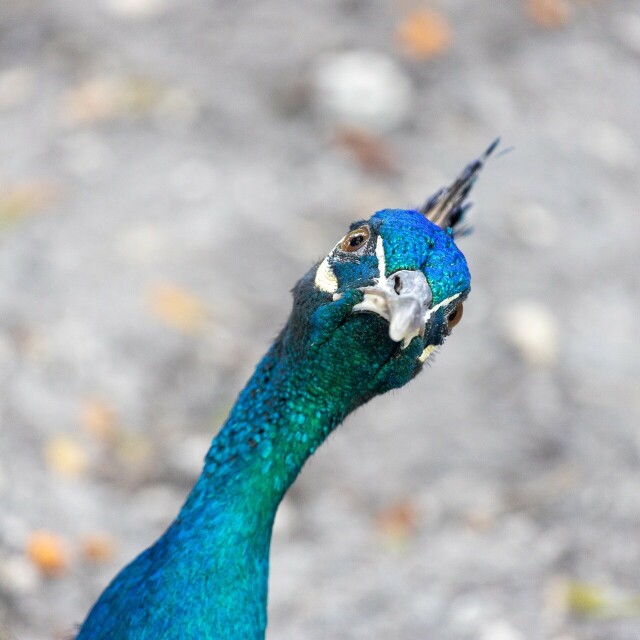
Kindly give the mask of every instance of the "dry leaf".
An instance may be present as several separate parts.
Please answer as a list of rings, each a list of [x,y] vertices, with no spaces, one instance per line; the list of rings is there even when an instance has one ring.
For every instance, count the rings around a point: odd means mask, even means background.
[[[27,554],[30,559],[44,575],[52,577],[60,574],[68,568],[68,558],[65,546],[60,537],[53,533],[46,531],[36,531],[31,534],[27,543]]]
[[[360,129],[344,127],[338,130],[335,137],[335,142],[347,151],[364,170],[374,173],[388,174],[394,170],[394,164],[392,159],[390,150],[382,139],[366,131]]]
[[[152,313],[165,324],[173,328],[189,333],[195,333],[202,329],[209,314],[205,302],[193,294],[173,284],[165,283],[154,287],[149,295],[149,302]]]
[[[109,562],[114,557],[115,545],[113,540],[109,535],[97,533],[85,536],[81,542],[81,550],[83,558],[91,563],[98,564]]]
[[[441,14],[433,10],[425,10],[410,14],[399,24],[396,30],[396,39],[401,49],[407,57],[418,60],[430,59],[444,53],[451,47],[453,40],[452,30],[446,18]]]
[[[385,537],[397,540],[402,540],[408,538],[414,531],[416,527],[418,515],[415,507],[410,501],[402,501],[391,506],[379,512],[376,516],[376,523],[379,530]]]
[[[51,182],[33,181],[0,188],[0,228],[1,228],[22,218],[39,212],[54,201],[57,194],[57,189]]]
[[[551,29],[564,27],[569,22],[571,15],[571,7],[567,0],[526,0],[526,11],[528,16],[531,21],[542,28]]]
[[[56,436],[47,442],[45,446],[45,459],[49,468],[61,475],[69,477],[76,477],[82,474],[86,469],[88,465],[87,456],[77,441],[67,436]]]
[[[86,431],[101,441],[105,442],[113,440],[118,428],[117,418],[115,412],[106,402],[99,398],[86,398],[83,403],[80,412],[80,420]]]

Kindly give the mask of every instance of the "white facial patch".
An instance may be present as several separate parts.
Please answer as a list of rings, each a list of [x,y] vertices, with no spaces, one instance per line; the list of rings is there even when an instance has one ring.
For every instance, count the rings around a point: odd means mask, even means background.
[[[314,281],[314,285],[320,290],[327,293],[334,294],[338,288],[338,281],[332,268],[329,263],[329,255],[322,262],[317,269]]]
[[[377,239],[376,246],[376,256],[378,263],[380,284],[386,282],[386,260],[384,251],[383,242],[382,236],[379,235]]]

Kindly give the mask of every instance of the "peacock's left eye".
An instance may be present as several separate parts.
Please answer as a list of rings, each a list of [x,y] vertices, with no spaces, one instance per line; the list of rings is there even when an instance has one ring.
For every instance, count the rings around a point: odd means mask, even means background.
[[[365,226],[352,231],[344,237],[340,244],[340,250],[347,252],[354,252],[356,251],[366,244],[370,236],[369,230]]]
[[[461,303],[448,315],[447,320],[449,330],[452,330],[460,321],[462,317],[463,313],[463,304]]]

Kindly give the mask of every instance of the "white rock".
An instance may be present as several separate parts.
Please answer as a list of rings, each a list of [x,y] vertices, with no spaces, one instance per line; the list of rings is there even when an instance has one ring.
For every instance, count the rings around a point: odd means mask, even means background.
[[[347,52],[326,54],[318,62],[315,73],[315,84],[316,98],[320,111],[332,124],[365,128],[380,132],[392,130],[402,124],[407,118],[409,114],[414,92],[411,80],[400,66],[391,58],[378,52],[366,50],[356,50]]]
[[[630,13],[622,13],[615,15],[612,21],[614,32],[622,43],[632,51],[636,53],[640,53],[640,14],[628,12]]]
[[[149,17],[159,14],[165,8],[165,4],[164,0],[105,0],[105,9],[110,13],[118,17],[128,19],[137,19]]]
[[[35,71],[27,67],[13,67],[0,72],[0,110],[7,110],[17,108],[22,106],[31,99],[35,90],[36,82],[36,76]]]
[[[609,121],[598,121],[590,124],[582,140],[583,149],[593,157],[614,168],[635,169],[638,159],[638,153],[631,136],[617,125]]]
[[[549,367],[554,365],[557,359],[559,330],[557,320],[552,312],[546,306],[534,301],[523,301],[513,305],[504,312],[503,319],[503,334],[507,343],[516,350],[519,354],[528,364],[538,367]]]
[[[539,203],[530,202],[512,208],[513,213],[510,220],[513,233],[523,244],[533,248],[547,248],[553,246],[561,236],[557,217]]]
[[[502,620],[498,620],[487,624],[482,629],[480,635],[480,640],[524,640],[524,636],[507,622]]]
[[[41,579],[36,567],[23,556],[11,556],[0,560],[0,584],[3,589],[16,594],[23,595],[35,592],[40,584]]]
[[[213,167],[207,163],[193,159],[178,165],[172,172],[170,179],[170,187],[176,198],[189,203],[194,203],[201,202],[207,199],[216,188],[217,179]]]

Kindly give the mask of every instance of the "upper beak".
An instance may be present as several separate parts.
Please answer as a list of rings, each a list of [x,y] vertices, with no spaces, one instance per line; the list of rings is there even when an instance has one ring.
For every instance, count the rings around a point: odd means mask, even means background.
[[[402,341],[404,347],[417,335],[423,334],[428,311],[433,299],[432,292],[424,274],[420,271],[408,270],[402,270],[394,273],[387,278],[383,277],[375,286],[362,288],[365,295],[363,301],[354,307],[354,311],[373,311],[389,321],[389,337],[396,342]]]

